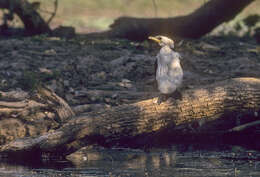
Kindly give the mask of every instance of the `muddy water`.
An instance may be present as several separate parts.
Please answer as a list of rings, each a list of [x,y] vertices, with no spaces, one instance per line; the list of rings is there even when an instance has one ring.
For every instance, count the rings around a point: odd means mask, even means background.
[[[87,160],[83,162],[76,162],[72,163],[64,160],[42,160],[41,162],[25,163],[25,161],[18,162],[8,161],[8,159],[3,159],[0,163],[0,177],[21,177],[70,176],[84,177],[85,176],[149,176],[156,177],[163,176],[167,177],[171,176],[178,177],[254,177],[260,177],[260,152],[236,146],[215,149],[192,146],[179,145],[164,149],[153,149],[146,152],[140,150],[124,149],[118,149],[110,150],[103,155],[107,157],[100,160]]]

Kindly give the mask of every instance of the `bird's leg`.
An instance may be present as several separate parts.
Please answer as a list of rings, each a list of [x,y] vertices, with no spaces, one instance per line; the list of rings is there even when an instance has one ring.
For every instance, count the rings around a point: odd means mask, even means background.
[[[180,100],[182,99],[182,95],[180,91],[178,90],[176,90],[176,91],[170,94],[161,94],[159,95],[157,101],[155,102],[159,105],[163,102],[167,101],[169,98],[173,98],[174,100],[178,100],[176,99]]]
[[[172,98],[182,100],[182,93],[177,89],[176,91],[171,94],[171,96]]]
[[[159,106],[161,103],[166,101],[171,95],[169,94],[161,94],[158,96],[157,103]]]

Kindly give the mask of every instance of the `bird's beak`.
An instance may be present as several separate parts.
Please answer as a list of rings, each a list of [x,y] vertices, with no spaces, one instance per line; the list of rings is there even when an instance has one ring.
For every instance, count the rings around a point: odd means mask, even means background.
[[[155,37],[149,36],[148,39],[152,40],[158,43],[162,42],[161,41]]]

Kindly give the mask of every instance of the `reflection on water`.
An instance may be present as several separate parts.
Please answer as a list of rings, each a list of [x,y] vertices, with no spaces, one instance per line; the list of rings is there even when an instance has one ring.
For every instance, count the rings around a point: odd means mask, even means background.
[[[89,159],[83,162],[73,162],[74,164],[67,161],[56,160],[48,161],[43,161],[39,163],[30,163],[26,164],[22,162],[16,163],[7,161],[7,159],[0,162],[0,176],[21,177],[33,177],[56,176],[137,176],[157,176],[192,177],[208,177],[212,176],[217,177],[260,177],[260,152],[237,147],[224,148],[216,150],[202,147],[178,145],[167,149],[153,149],[148,152],[140,151],[142,150],[120,149],[116,149],[104,151],[102,153],[102,159],[94,160]]]

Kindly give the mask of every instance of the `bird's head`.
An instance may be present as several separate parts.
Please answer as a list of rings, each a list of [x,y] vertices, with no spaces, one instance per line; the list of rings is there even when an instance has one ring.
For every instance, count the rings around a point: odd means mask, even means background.
[[[147,38],[156,42],[161,46],[163,47],[166,46],[170,47],[172,50],[174,47],[174,42],[173,40],[169,38],[164,36],[159,35],[154,37],[150,36]]]

